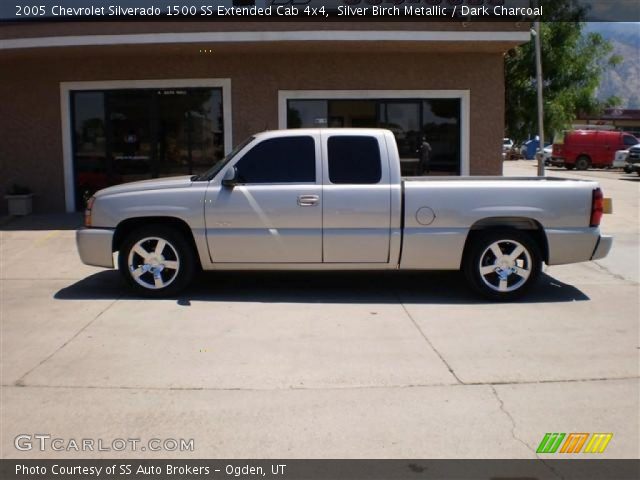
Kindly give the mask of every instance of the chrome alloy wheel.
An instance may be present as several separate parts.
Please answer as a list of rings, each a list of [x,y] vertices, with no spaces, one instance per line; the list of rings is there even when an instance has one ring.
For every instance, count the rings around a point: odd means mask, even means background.
[[[486,248],[480,257],[479,266],[480,276],[485,285],[494,291],[499,292],[511,292],[520,288],[527,280],[531,274],[533,266],[531,256],[527,249],[517,240],[496,240]]]
[[[129,269],[130,274],[134,281],[146,289],[159,289],[164,288],[171,284],[177,277],[180,267],[180,261],[175,247],[166,240],[158,237],[146,237],[135,243],[129,252],[127,264]]]

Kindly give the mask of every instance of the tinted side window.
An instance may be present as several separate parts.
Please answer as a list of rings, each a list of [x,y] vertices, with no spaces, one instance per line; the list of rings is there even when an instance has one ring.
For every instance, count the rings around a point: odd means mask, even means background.
[[[240,159],[236,165],[238,182],[251,184],[260,183],[315,183],[316,177],[315,144],[314,138],[307,136],[298,136],[268,139],[256,145]]]
[[[328,139],[328,156],[329,178],[332,183],[337,184],[375,184],[380,182],[381,176],[381,162],[378,141],[375,137],[357,136],[333,136]]]
[[[637,145],[638,141],[635,137],[629,135],[625,135],[624,137],[623,135],[623,141],[624,145],[629,146]]]

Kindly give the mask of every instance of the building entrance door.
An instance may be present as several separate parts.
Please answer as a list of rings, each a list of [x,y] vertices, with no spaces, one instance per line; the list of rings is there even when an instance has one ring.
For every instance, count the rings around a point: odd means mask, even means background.
[[[129,89],[71,92],[71,105],[73,132],[73,154],[76,200],[76,209],[83,209],[87,198],[97,190],[115,184],[158,177],[193,174],[203,171],[224,156],[224,136],[221,88],[184,88],[180,89]]]

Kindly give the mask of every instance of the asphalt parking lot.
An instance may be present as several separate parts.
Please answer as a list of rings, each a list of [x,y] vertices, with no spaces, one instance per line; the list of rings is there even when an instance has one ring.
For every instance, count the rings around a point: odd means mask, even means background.
[[[145,300],[132,297],[123,287],[117,272],[81,265],[75,250],[74,231],[81,217],[64,215],[34,216],[9,222],[0,231],[1,458],[171,457],[180,458],[532,458],[545,432],[610,432],[614,435],[602,458],[638,458],[640,397],[639,386],[639,177],[612,171],[569,172],[550,168],[548,175],[597,179],[614,204],[614,214],[605,216],[602,230],[617,237],[610,257],[597,262],[547,268],[540,284],[521,302],[506,305],[486,303],[470,293],[457,273],[396,274],[208,273],[177,300]],[[35,441],[32,450],[16,450],[14,440],[20,435],[47,434],[60,439],[101,439],[110,447],[113,439],[179,439],[194,439],[192,451],[41,451]],[[506,175],[536,175],[533,162],[505,162]]]

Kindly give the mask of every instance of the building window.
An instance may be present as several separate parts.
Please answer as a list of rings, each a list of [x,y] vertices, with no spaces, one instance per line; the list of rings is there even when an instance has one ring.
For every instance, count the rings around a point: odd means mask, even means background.
[[[407,99],[403,98],[355,99],[287,99],[287,128],[348,127],[371,127],[386,128],[392,131],[397,142],[404,174],[415,174],[418,170],[418,152],[423,136],[431,146],[430,172],[437,174],[459,175],[461,171],[461,98],[425,98]]]
[[[188,88],[150,89],[87,90],[70,92],[72,135],[72,151],[77,209],[83,208],[84,200],[97,190],[107,186],[130,181],[166,176],[194,174],[203,171],[224,156],[224,132],[222,88]]]

